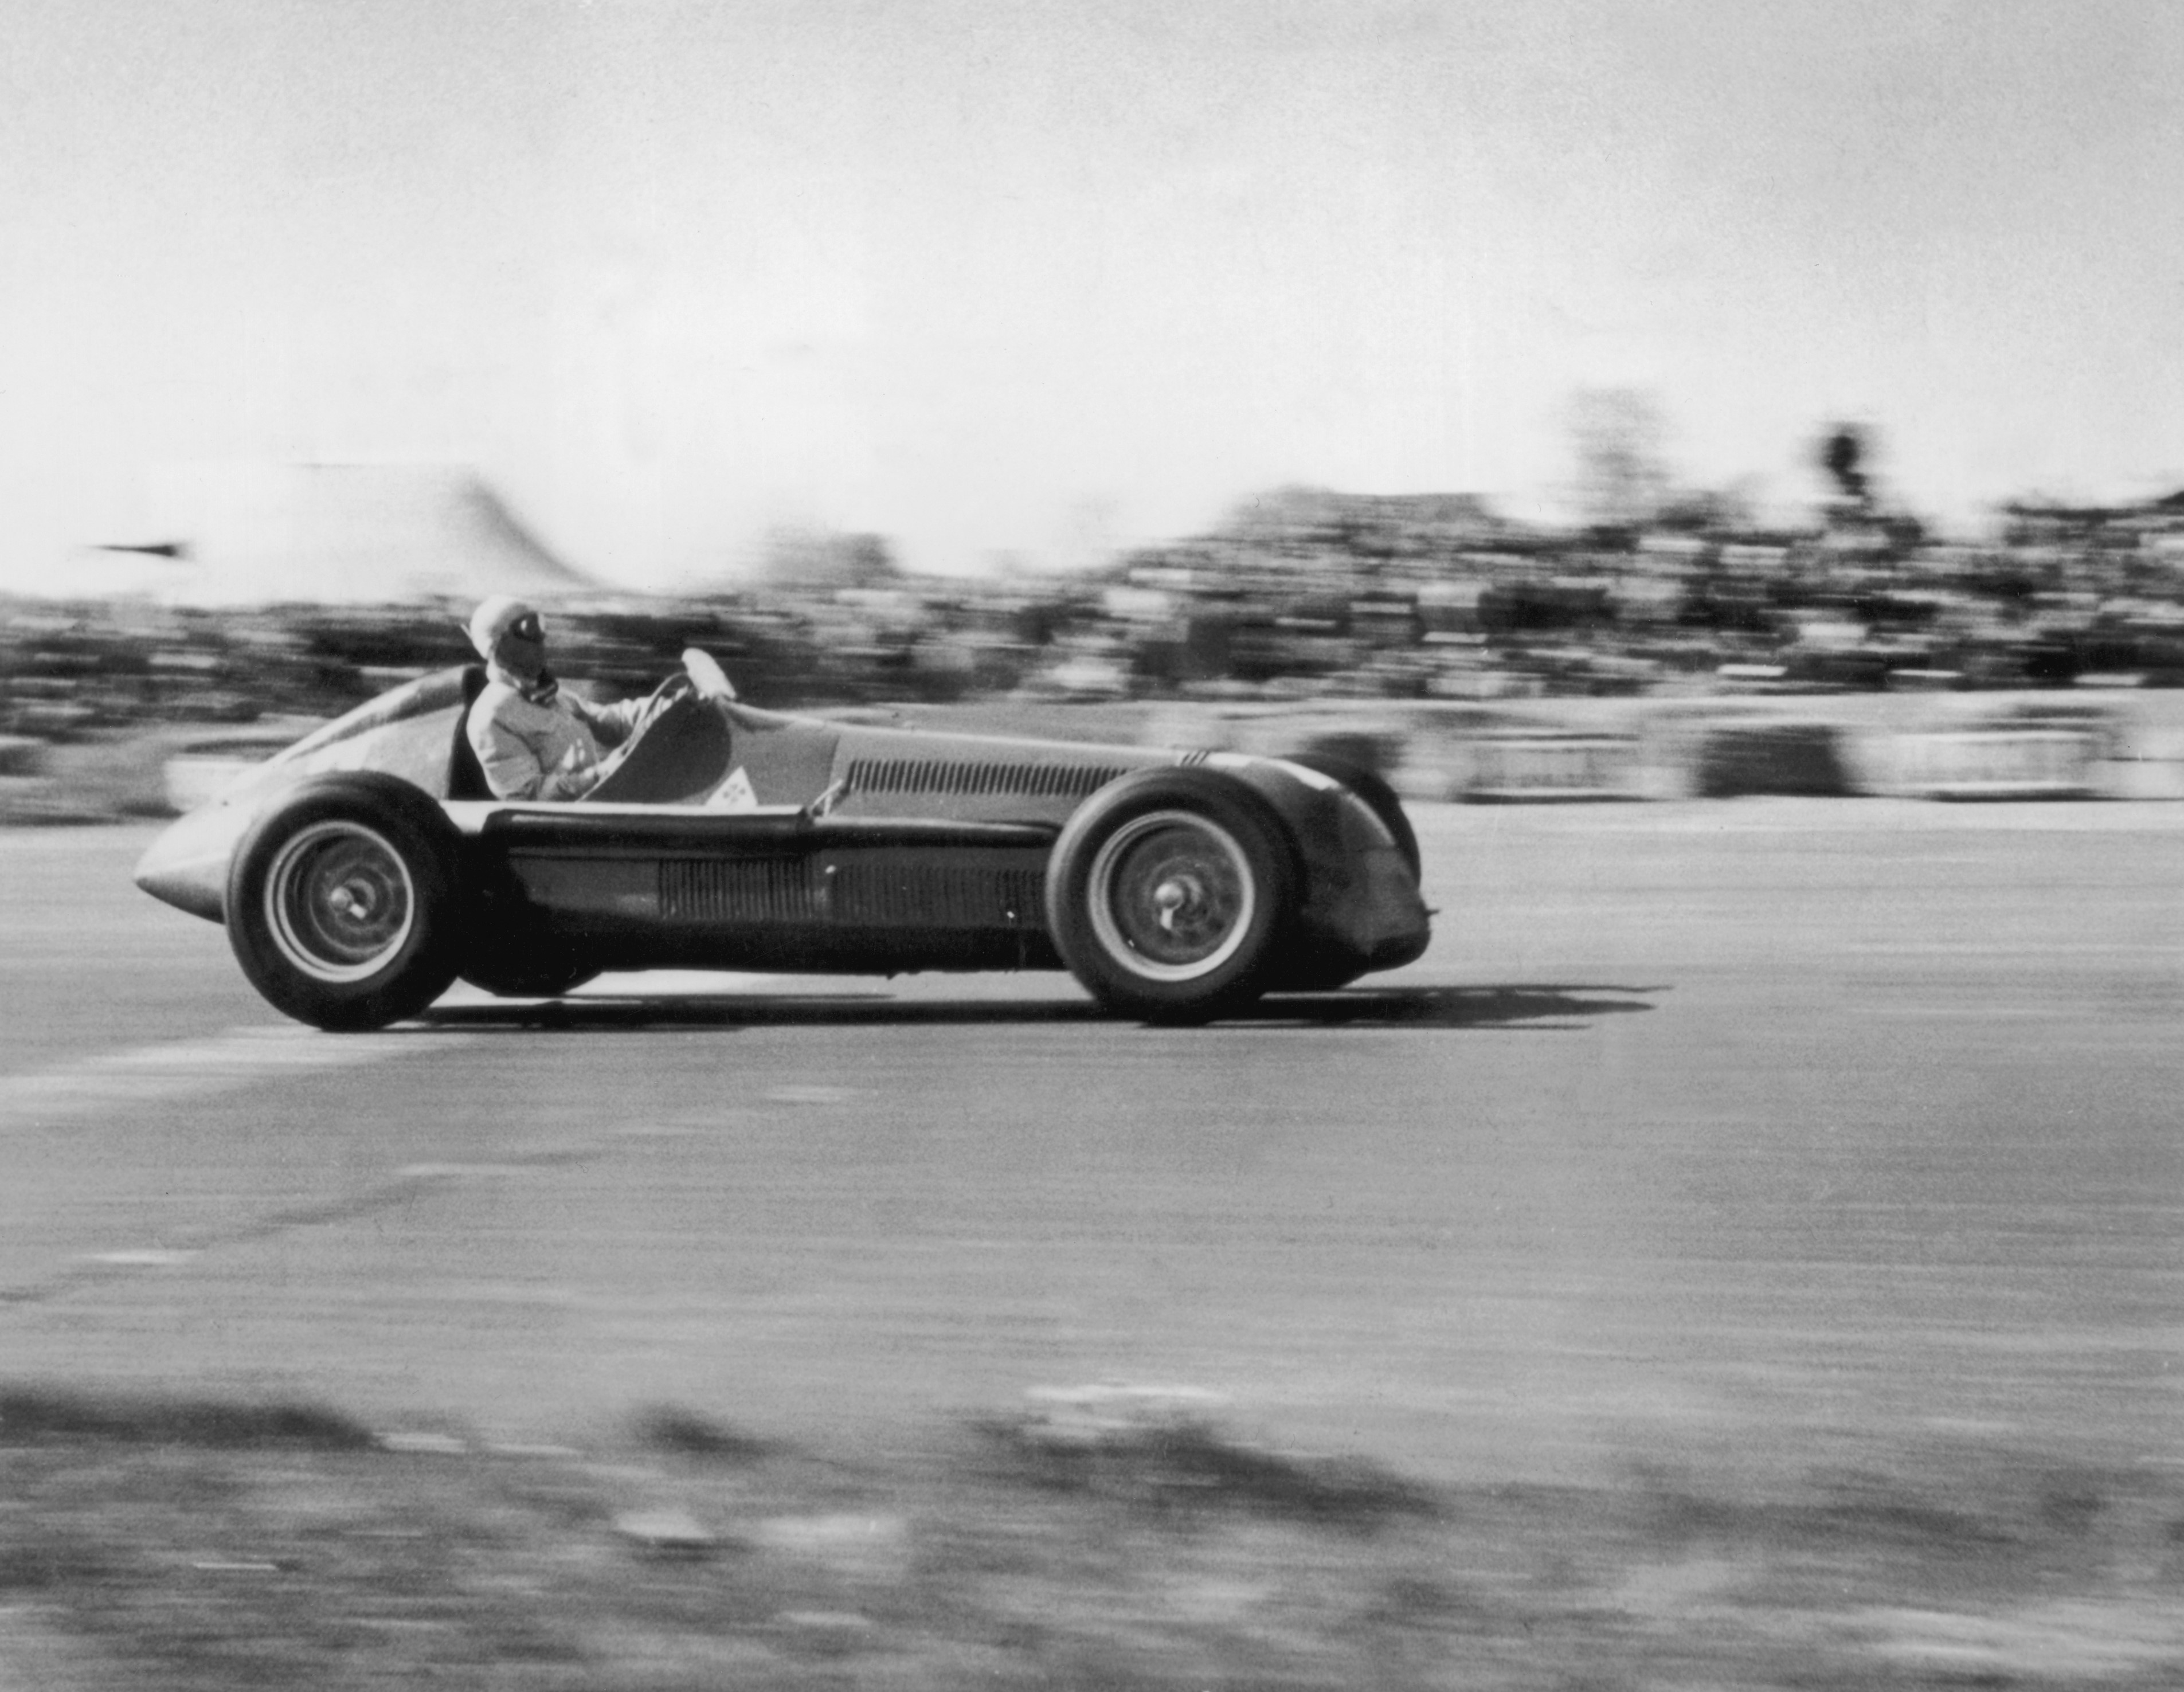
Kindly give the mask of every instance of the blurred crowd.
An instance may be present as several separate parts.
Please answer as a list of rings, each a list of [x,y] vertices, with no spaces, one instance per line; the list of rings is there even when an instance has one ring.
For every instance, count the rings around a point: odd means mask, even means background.
[[[1726,526],[1702,509],[1628,528],[1552,531],[1513,523],[1467,495],[1367,496],[1287,488],[1251,501],[1213,534],[1138,551],[1081,575],[928,578],[900,573],[872,537],[845,537],[819,568],[701,598],[573,597],[554,611],[557,662],[610,694],[649,689],[692,644],[712,652],[753,702],[786,707],[1027,695],[1046,699],[1376,697],[1490,699],[1563,694],[2184,685],[2184,495],[2120,509],[2014,504],[1998,537],[1979,546],[1932,538],[1918,524],[1846,500],[1798,533]],[[151,721],[246,723],[263,715],[328,715],[423,671],[470,660],[460,603],[348,608],[304,604],[247,609],[0,600],[0,732],[54,738]]]

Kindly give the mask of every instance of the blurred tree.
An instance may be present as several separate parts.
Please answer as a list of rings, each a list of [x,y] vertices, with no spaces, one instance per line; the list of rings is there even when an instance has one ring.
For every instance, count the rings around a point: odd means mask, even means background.
[[[1754,504],[1747,487],[1735,485],[1718,489],[1691,488],[1674,490],[1663,496],[1653,517],[1658,526],[1674,532],[1698,535],[1722,535],[1752,529],[1757,524]]]
[[[1659,408],[1651,394],[1631,388],[1582,389],[1571,402],[1571,423],[1578,473],[1577,497],[1586,521],[1595,528],[1630,530],[1646,526],[1657,515],[1669,483],[1661,453],[1664,429]]]
[[[1872,498],[1869,477],[1866,466],[1869,458],[1869,442],[1866,431],[1853,424],[1844,423],[1830,426],[1819,448],[1819,460],[1832,481],[1842,504],[1860,514],[1869,507]]]
[[[809,591],[893,587],[900,578],[886,539],[879,535],[781,526],[769,532],[765,543],[760,579],[767,586]]]

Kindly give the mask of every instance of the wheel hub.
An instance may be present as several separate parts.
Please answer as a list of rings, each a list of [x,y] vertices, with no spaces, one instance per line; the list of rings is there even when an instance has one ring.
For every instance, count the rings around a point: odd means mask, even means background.
[[[373,903],[371,889],[366,885],[356,882],[332,889],[328,897],[328,903],[337,914],[353,922],[362,924],[370,921]]]
[[[1173,934],[1190,906],[1202,900],[1203,890],[1192,882],[1175,877],[1163,881],[1152,891],[1152,901],[1158,925],[1164,931]]]
[[[1088,892],[1094,929],[1109,955],[1136,974],[1152,980],[1182,982],[1199,979],[1221,967],[1241,943],[1256,907],[1257,893],[1241,848],[1227,832],[1200,815],[1173,810],[1134,818],[1103,844],[1092,865]]]
[[[268,874],[265,894],[269,927],[275,943],[294,968],[317,980],[333,982],[362,980],[385,966],[399,950],[414,928],[415,892],[400,854],[383,835],[358,821],[329,821],[305,827],[284,846]]]

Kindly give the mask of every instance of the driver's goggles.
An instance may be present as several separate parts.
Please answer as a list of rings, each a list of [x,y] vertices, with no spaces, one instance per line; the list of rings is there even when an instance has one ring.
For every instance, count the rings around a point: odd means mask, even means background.
[[[526,641],[543,641],[544,632],[542,620],[537,613],[528,613],[510,624],[505,633],[515,638]]]

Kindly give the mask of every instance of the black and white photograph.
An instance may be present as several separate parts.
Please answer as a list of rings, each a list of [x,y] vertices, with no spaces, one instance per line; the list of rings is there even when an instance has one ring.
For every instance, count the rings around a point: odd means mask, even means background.
[[[0,91],[0,1692],[456,1686],[486,1692],[2149,1692],[2184,1684],[2184,17],[2173,0],[13,0]]]

